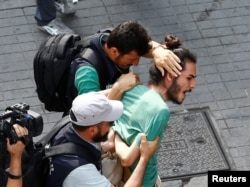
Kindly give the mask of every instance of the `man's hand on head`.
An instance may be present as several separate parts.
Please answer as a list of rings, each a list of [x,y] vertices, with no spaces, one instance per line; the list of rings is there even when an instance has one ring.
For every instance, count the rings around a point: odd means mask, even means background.
[[[163,77],[164,75],[164,69],[169,73],[176,77],[182,73],[180,72],[182,69],[179,63],[180,63],[180,59],[170,50],[169,50],[162,45],[158,45],[160,46],[154,47],[152,52],[154,61],[157,68],[161,71]]]

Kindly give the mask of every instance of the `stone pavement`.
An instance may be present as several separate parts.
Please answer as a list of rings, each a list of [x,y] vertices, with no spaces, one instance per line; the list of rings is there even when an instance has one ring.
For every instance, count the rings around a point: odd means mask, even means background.
[[[244,0],[128,0],[80,0],[76,6],[78,12],[73,16],[67,17],[59,15],[69,27],[84,36],[91,34],[102,28],[113,26],[130,19],[136,19],[144,25],[154,40],[161,42],[166,33],[171,33],[179,37],[185,44],[189,48],[198,55],[198,67],[197,88],[189,95],[182,106],[170,105],[171,111],[178,111],[190,108],[209,107],[215,122],[216,130],[228,157],[233,170],[250,170],[250,53],[250,0]],[[33,57],[39,45],[48,35],[38,30],[34,19],[35,5],[35,0],[0,0],[0,111],[4,111],[6,107],[21,101],[29,104],[31,109],[41,114],[44,120],[44,134],[48,131],[60,117],[62,113],[52,113],[45,111],[36,94],[33,73]],[[164,183],[164,186],[179,187],[184,186],[189,187],[206,186],[206,175],[186,181],[178,180]],[[142,81],[147,83],[148,75],[147,70],[151,61],[147,59],[141,59],[141,64],[133,70],[139,74]]]

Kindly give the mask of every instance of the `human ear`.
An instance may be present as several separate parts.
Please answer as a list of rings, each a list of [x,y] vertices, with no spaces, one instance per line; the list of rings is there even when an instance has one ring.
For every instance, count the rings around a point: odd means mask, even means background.
[[[110,49],[111,53],[114,57],[118,57],[120,54],[117,48],[115,47],[111,47]]]
[[[168,73],[165,75],[168,82],[172,82],[172,81],[174,77],[172,74]]]
[[[98,130],[96,125],[92,125],[94,126],[90,126],[88,129],[88,133],[92,135],[95,135]]]

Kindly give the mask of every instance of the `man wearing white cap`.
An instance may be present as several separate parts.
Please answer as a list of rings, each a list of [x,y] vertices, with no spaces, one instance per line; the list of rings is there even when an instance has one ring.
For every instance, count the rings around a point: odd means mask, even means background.
[[[77,96],[73,102],[69,117],[71,122],[62,129],[55,137],[51,145],[57,145],[66,142],[72,142],[81,146],[84,151],[86,151],[87,158],[91,155],[91,159],[80,157],[73,155],[62,155],[54,157],[51,160],[49,176],[47,177],[46,184],[47,187],[90,187],[114,187],[101,173],[101,164],[100,166],[101,155],[100,151],[95,143],[106,140],[112,122],[120,117],[123,111],[123,106],[121,102],[116,100],[109,100],[106,96],[101,93],[95,92],[88,93]],[[156,151],[159,138],[150,143],[146,141],[145,135],[141,136],[142,143],[140,149],[141,154],[139,163],[137,168],[125,185],[125,187],[132,186],[134,187],[141,186],[145,168],[150,158],[154,153]]]

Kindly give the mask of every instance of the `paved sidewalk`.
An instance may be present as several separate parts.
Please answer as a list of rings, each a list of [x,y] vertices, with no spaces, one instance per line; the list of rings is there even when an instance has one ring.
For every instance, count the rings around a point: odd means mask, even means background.
[[[233,170],[250,170],[250,49],[250,0],[244,0],[128,0],[80,0],[76,6],[78,12],[73,16],[67,17],[59,15],[68,26],[83,36],[91,34],[102,28],[116,25],[126,20],[135,19],[141,22],[147,29],[154,40],[161,42],[166,33],[171,33],[179,37],[185,44],[189,48],[198,55],[198,67],[197,88],[189,94],[184,104],[180,106],[170,104],[171,110],[178,111],[190,108],[209,107],[215,122],[217,132],[228,157]],[[21,101],[29,104],[33,110],[41,114],[44,120],[44,134],[48,131],[61,116],[61,113],[47,113],[37,98],[33,74],[33,58],[39,45],[48,35],[38,30],[34,19],[35,5],[35,0],[0,0],[0,108],[2,112],[6,107]],[[186,187],[197,187],[197,179],[203,187],[206,187],[206,177],[197,177],[189,182],[179,180],[164,183],[164,186],[179,187],[186,185]],[[138,72],[142,81],[147,83],[148,75],[147,70],[151,61],[147,59],[141,59],[141,64],[133,70]]]

